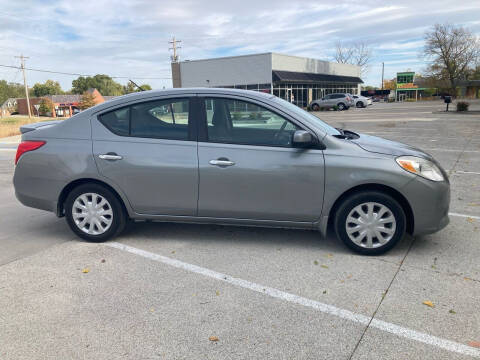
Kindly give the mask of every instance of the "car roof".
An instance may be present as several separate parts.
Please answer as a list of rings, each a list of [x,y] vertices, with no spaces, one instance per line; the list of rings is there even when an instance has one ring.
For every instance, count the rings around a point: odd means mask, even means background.
[[[116,97],[89,109],[94,109],[94,112],[100,111],[115,106],[121,105],[124,103],[130,103],[133,101],[139,101],[162,96],[179,96],[196,94],[200,95],[204,94],[215,95],[233,95],[251,98],[266,101],[264,100],[275,98],[272,94],[249,90],[222,88],[209,88],[199,87],[197,88],[176,88],[160,90],[154,90],[138,92]]]

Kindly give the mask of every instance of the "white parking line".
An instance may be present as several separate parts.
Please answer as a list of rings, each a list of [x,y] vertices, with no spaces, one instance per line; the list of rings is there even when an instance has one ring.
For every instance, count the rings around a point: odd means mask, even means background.
[[[464,171],[457,170],[452,174],[467,174],[480,175],[480,172]]]
[[[0,151],[17,151],[17,149],[15,148],[0,148]]]
[[[480,216],[471,215],[465,214],[456,213],[452,212],[449,212],[449,215],[452,216],[467,218],[477,219],[480,220]]]
[[[240,287],[264,294],[274,298],[312,308],[321,312],[360,324],[367,325],[371,319],[367,316],[356,313],[293,294],[238,278],[235,278],[228,275],[195,265],[136,248],[116,242],[111,242],[104,245],[141,256],[145,258],[159,262],[194,273],[199,274]],[[480,350],[466,345],[431,335],[383,321],[374,319],[370,323],[371,327],[399,336],[441,348],[449,351],[480,358]]]

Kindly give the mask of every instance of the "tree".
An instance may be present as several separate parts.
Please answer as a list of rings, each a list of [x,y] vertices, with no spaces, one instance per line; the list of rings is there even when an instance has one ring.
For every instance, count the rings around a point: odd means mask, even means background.
[[[337,42],[335,45],[336,51],[334,58],[338,63],[343,63],[356,65],[361,68],[361,75],[364,76],[368,72],[369,64],[372,59],[372,50],[367,44],[363,42],[359,42],[355,43],[345,44],[341,42]]]
[[[82,96],[79,104],[79,108],[83,110],[87,109],[96,105],[94,96],[90,93],[86,91],[85,91]]]
[[[453,94],[455,94],[459,81],[466,79],[469,73],[480,55],[480,42],[477,36],[476,36],[467,29],[462,27],[456,27],[450,24],[436,24],[431,30],[425,33],[425,45],[421,55],[430,61],[427,71],[435,78],[439,80],[446,80]]]
[[[387,90],[395,90],[396,88],[396,78],[389,80],[384,80],[383,88]]]
[[[4,80],[0,80],[0,105],[4,103],[8,98],[16,98],[25,97],[25,92],[24,87],[22,84],[14,83],[8,83],[8,82]]]
[[[33,95],[36,97],[41,97],[49,95],[56,95],[63,94],[63,92],[59,83],[59,82],[51,80],[47,80],[44,84],[38,83],[36,83],[33,87]]]
[[[42,114],[47,114],[52,112],[53,110],[53,106],[54,106],[51,100],[47,98],[43,98],[40,102],[38,111]]]
[[[138,92],[142,91],[130,81],[126,84],[128,85],[123,86],[123,93],[126,94],[132,93],[134,92]],[[145,91],[150,90],[152,90],[152,87],[148,84],[143,84],[139,86]]]
[[[118,96],[123,94],[123,89],[122,85],[116,82],[110,77],[107,75],[98,74],[92,77],[84,77],[80,76],[78,79],[72,81],[72,93],[77,94],[81,94],[85,93],[88,89],[92,88],[96,88],[102,95],[109,96]]]

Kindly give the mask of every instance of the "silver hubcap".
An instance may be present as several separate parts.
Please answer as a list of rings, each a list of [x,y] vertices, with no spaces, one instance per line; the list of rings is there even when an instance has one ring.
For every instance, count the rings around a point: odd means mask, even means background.
[[[86,193],[81,195],[74,201],[72,209],[72,216],[75,223],[79,229],[88,234],[93,235],[99,235],[105,233],[111,226],[113,218],[113,212],[110,203],[101,195],[94,193]]]
[[[351,210],[347,217],[346,224],[346,232],[350,239],[357,245],[366,248],[376,248],[384,245],[390,241],[395,233],[396,227],[396,221],[394,216],[390,209],[384,205],[373,202],[367,202],[359,205]]]

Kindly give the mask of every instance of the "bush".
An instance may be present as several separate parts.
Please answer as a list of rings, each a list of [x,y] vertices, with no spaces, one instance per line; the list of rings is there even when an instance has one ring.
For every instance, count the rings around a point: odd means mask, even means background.
[[[456,107],[457,111],[459,112],[464,111],[468,111],[469,105],[469,103],[464,101],[459,101],[461,102],[457,102]]]

